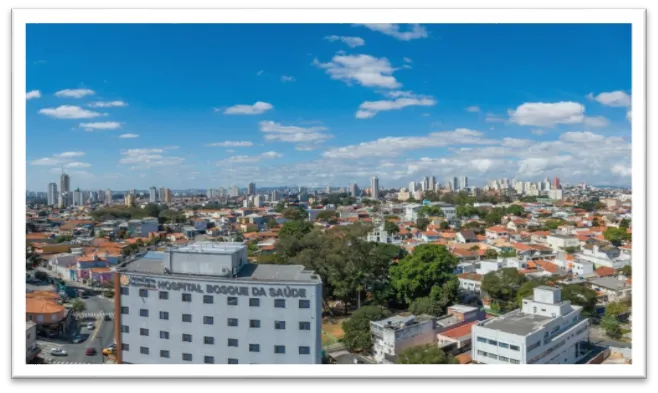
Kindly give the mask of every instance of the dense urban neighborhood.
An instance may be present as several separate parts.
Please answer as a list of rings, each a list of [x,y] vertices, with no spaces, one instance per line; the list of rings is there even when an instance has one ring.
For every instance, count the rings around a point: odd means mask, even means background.
[[[164,187],[124,191],[71,189],[69,174],[62,173],[59,184],[51,183],[46,193],[28,192],[26,218],[26,361],[31,364],[273,363],[302,364],[569,364],[632,363],[632,195],[628,189],[561,183],[558,178],[532,182],[503,179],[490,180],[482,187],[472,187],[465,176],[452,178],[440,185],[432,175],[398,189],[383,189],[375,176],[368,186],[256,188],[255,183],[229,189],[173,190]]]

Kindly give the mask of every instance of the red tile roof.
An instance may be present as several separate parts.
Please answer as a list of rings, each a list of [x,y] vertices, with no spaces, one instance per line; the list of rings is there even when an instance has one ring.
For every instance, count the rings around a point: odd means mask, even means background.
[[[450,338],[457,339],[471,334],[472,326],[480,321],[474,321],[458,327],[440,333],[440,335],[446,337]]]
[[[468,280],[479,281],[481,282],[483,276],[475,273],[463,273],[456,276],[459,278],[460,278]]]
[[[603,277],[612,276],[615,274],[615,270],[613,268],[604,266],[595,270],[595,272],[599,277]]]
[[[505,228],[501,226],[495,226],[493,227],[487,228],[486,231],[494,232],[499,233],[505,233],[509,231]]]

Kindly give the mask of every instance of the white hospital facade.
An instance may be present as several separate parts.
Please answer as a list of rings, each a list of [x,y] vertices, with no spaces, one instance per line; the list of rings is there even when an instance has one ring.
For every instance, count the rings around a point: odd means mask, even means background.
[[[255,265],[247,262],[246,247],[240,243],[194,243],[159,253],[151,253],[119,269],[118,278],[115,283],[115,337],[118,348],[118,362],[126,364],[321,364],[321,323],[322,283],[319,276],[299,265]]]

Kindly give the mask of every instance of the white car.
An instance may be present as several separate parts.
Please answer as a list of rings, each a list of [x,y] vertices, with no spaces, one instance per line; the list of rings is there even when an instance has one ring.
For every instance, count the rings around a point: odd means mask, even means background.
[[[89,322],[87,325],[87,329],[92,330],[96,327],[95,326],[92,322]]]
[[[53,356],[67,356],[67,352],[64,350],[60,348],[53,348],[52,350],[51,348],[50,354]]]

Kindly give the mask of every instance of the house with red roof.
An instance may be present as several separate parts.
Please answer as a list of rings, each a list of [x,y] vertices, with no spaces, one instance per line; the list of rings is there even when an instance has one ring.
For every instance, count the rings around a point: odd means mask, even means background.
[[[506,241],[509,237],[509,230],[502,226],[492,226],[494,227],[487,228],[485,231],[485,237],[486,235],[488,241],[493,241],[499,239],[506,239]]]
[[[437,334],[437,341],[438,347],[446,352],[450,352],[455,355],[470,349],[471,345],[471,336],[472,326],[480,322],[481,321],[473,321]]]

